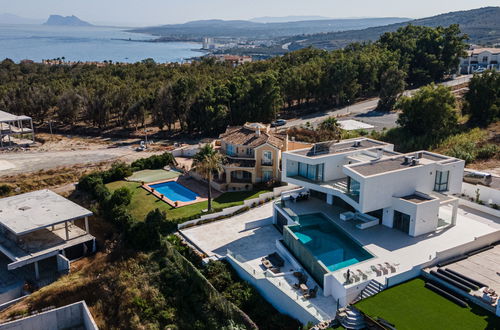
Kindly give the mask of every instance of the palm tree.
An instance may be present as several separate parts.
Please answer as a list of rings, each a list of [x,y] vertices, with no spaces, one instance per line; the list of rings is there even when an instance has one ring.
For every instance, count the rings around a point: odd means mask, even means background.
[[[211,144],[205,144],[200,150],[193,158],[193,165],[196,171],[200,174],[207,180],[208,186],[208,211],[210,212],[212,209],[212,203],[211,182],[214,172],[220,173],[223,169],[222,168],[222,164],[224,159],[223,155],[216,151]]]

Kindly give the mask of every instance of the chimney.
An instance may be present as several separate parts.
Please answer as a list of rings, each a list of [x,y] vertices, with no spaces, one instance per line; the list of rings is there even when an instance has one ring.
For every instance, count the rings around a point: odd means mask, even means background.
[[[259,128],[260,127],[256,127],[255,133],[258,138],[261,134],[261,132]]]
[[[287,133],[285,136],[284,147],[284,151],[288,151],[289,137]]]
[[[382,148],[378,148],[377,151],[377,158],[380,159],[383,157],[383,150]]]

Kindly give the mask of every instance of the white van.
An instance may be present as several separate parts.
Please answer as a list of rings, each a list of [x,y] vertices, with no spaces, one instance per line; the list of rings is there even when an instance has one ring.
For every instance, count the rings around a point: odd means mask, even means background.
[[[491,174],[483,172],[467,170],[464,173],[463,181],[468,183],[475,184],[481,184],[487,186],[491,184],[493,179]]]

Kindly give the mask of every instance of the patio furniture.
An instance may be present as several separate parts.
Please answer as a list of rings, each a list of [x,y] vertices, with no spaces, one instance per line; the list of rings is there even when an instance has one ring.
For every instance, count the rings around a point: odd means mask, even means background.
[[[380,276],[382,275],[382,271],[373,265],[370,267],[376,274],[376,276]]]
[[[310,289],[308,293],[304,294],[304,298],[309,299],[315,298],[317,295],[317,293],[319,289],[318,285],[317,285],[312,289]]]
[[[307,285],[303,283],[304,284],[300,284],[299,287],[303,294],[306,294],[307,293],[309,289]]]
[[[357,269],[357,271],[360,276],[363,280],[366,280],[368,278],[367,274],[366,274],[359,269]]]
[[[392,272],[390,273],[395,273],[397,270],[395,265],[393,264],[391,264],[387,262],[385,262],[386,267]]]
[[[389,273],[387,269],[381,264],[378,264],[379,268],[385,276],[386,275]]]

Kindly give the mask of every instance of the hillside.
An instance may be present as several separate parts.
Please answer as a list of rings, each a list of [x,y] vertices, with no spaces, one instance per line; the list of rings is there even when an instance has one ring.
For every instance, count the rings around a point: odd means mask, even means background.
[[[89,23],[79,19],[79,18],[73,15],[74,16],[66,16],[66,17],[58,15],[50,15],[49,19],[43,24],[45,25],[58,26],[91,26],[93,25]]]
[[[254,39],[265,38],[271,38],[292,36],[302,34],[310,34],[359,29],[402,22],[408,21],[408,18],[359,18],[355,19],[333,19],[286,22],[263,23],[251,21],[239,20],[210,20],[194,21],[185,23],[143,28],[132,30],[132,32],[146,33],[164,37],[198,38],[207,37],[217,37],[250,38]]]
[[[343,47],[352,42],[373,41],[377,39],[382,33],[394,31],[408,24],[428,26],[431,27],[444,26],[448,26],[452,24],[459,24],[462,31],[469,35],[471,43],[490,45],[500,42],[500,7],[487,7],[466,11],[452,12],[431,17],[409,21],[410,22],[399,23],[357,30],[328,33],[315,34],[306,36],[302,35],[284,40],[283,43],[293,42],[288,49],[292,50],[312,46],[325,49],[334,49]]]
[[[3,13],[1,14],[0,15],[0,24],[7,24],[11,25],[20,24],[41,24],[43,21],[39,19],[27,18],[8,13]]]

